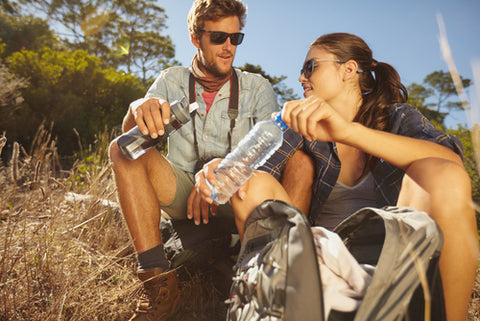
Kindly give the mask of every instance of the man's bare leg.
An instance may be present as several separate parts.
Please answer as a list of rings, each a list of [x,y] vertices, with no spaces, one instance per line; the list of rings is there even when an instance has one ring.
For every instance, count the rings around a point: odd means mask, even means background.
[[[398,202],[398,206],[409,206],[427,212],[439,226],[444,236],[444,243],[441,253],[439,265],[442,278],[446,307],[447,321],[464,321],[467,315],[470,298],[475,276],[478,257],[478,241],[475,214],[471,197],[471,184],[470,179],[464,169],[459,165],[449,161],[431,158],[418,161],[411,165],[406,172]]]
[[[161,212],[159,204],[169,204],[174,198],[176,190],[176,178],[172,169],[167,160],[156,150],[152,149],[138,159],[133,161],[126,158],[122,155],[116,142],[112,142],[110,146],[110,159],[112,163],[120,206],[125,219],[136,251],[138,255],[139,267],[137,274],[143,285],[143,293],[137,304],[137,309],[129,321],[165,320],[178,309],[180,300],[180,293],[178,289],[178,277],[176,270],[169,270],[169,263],[163,249],[160,229],[159,225],[161,217]]]
[[[173,200],[176,190],[176,178],[173,171],[168,162],[158,151],[152,149],[138,159],[133,161],[124,157],[121,153],[115,141],[110,145],[110,158],[113,164],[113,168],[119,201],[124,216],[137,253],[141,253],[162,243],[159,227],[161,212],[159,204],[168,204]]]

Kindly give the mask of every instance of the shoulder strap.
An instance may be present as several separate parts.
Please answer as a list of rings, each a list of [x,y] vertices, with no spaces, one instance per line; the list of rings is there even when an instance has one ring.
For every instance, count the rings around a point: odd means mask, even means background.
[[[229,142],[229,153],[231,150],[231,145],[233,132],[238,114],[239,92],[239,88],[238,77],[235,70],[233,68],[232,73],[231,81],[230,96],[228,113],[230,120],[230,131],[228,136]]]
[[[189,105],[191,105],[196,102],[195,83],[195,79],[192,73],[190,73],[189,78]],[[190,114],[192,121],[193,128],[194,142],[194,146],[197,159],[198,160],[200,160],[198,144],[196,132],[195,119],[196,112],[197,108]]]

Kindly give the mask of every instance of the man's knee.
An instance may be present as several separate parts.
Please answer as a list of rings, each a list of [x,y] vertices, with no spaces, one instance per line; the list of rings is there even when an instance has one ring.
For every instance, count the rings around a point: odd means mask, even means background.
[[[127,158],[120,149],[118,145],[116,138],[110,143],[109,148],[109,159],[112,165],[114,172],[118,172],[120,171],[133,174],[138,171],[147,172],[153,171],[158,172],[159,168],[163,167],[166,161],[162,155],[157,151],[153,148],[145,153],[140,157],[134,160]]]
[[[117,143],[117,140],[115,139],[110,143],[108,151],[108,155],[111,162],[114,164],[120,159],[124,157],[123,156],[119,147]]]

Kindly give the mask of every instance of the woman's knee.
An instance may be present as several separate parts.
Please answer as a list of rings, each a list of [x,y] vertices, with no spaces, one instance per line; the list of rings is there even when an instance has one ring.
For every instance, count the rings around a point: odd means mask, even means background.
[[[432,158],[422,160],[415,163],[407,169],[405,178],[402,183],[401,198],[405,199],[409,198],[419,203],[423,202],[428,203],[425,208],[412,204],[413,207],[427,211],[435,219],[454,219],[463,216],[471,216],[473,211],[471,193],[471,181],[469,176],[463,167],[456,163],[451,161],[440,159]]]
[[[463,167],[453,162],[445,161],[436,166],[435,167],[435,175],[432,183],[429,187],[429,191],[436,200],[449,200],[463,202],[471,199],[471,181],[469,176]]]
[[[235,213],[236,219],[238,223],[245,222],[249,215],[255,208],[266,200],[275,199],[284,201],[290,203],[290,199],[281,185],[274,177],[267,173],[258,171],[257,170],[242,188],[244,194],[241,198],[237,193],[232,197],[230,201]]]
[[[445,194],[448,192],[453,191],[457,194],[461,193],[466,194],[470,194],[471,190],[471,182],[468,174],[462,166],[452,161],[436,158],[427,158],[414,162],[406,171],[407,176],[427,192],[431,194],[438,193]]]

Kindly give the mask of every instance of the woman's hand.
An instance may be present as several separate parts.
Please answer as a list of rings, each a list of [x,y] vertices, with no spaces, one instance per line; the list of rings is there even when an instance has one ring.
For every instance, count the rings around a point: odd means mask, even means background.
[[[154,139],[165,134],[164,125],[169,124],[170,114],[170,104],[161,98],[142,98],[131,103],[129,107],[130,112],[134,119],[136,124],[144,135],[150,135]]]
[[[289,127],[309,140],[315,140],[327,142],[335,142],[342,141],[347,135],[349,126],[351,123],[346,120],[326,102],[318,97],[312,96],[306,99],[287,102],[284,106],[282,113],[282,119]]]

